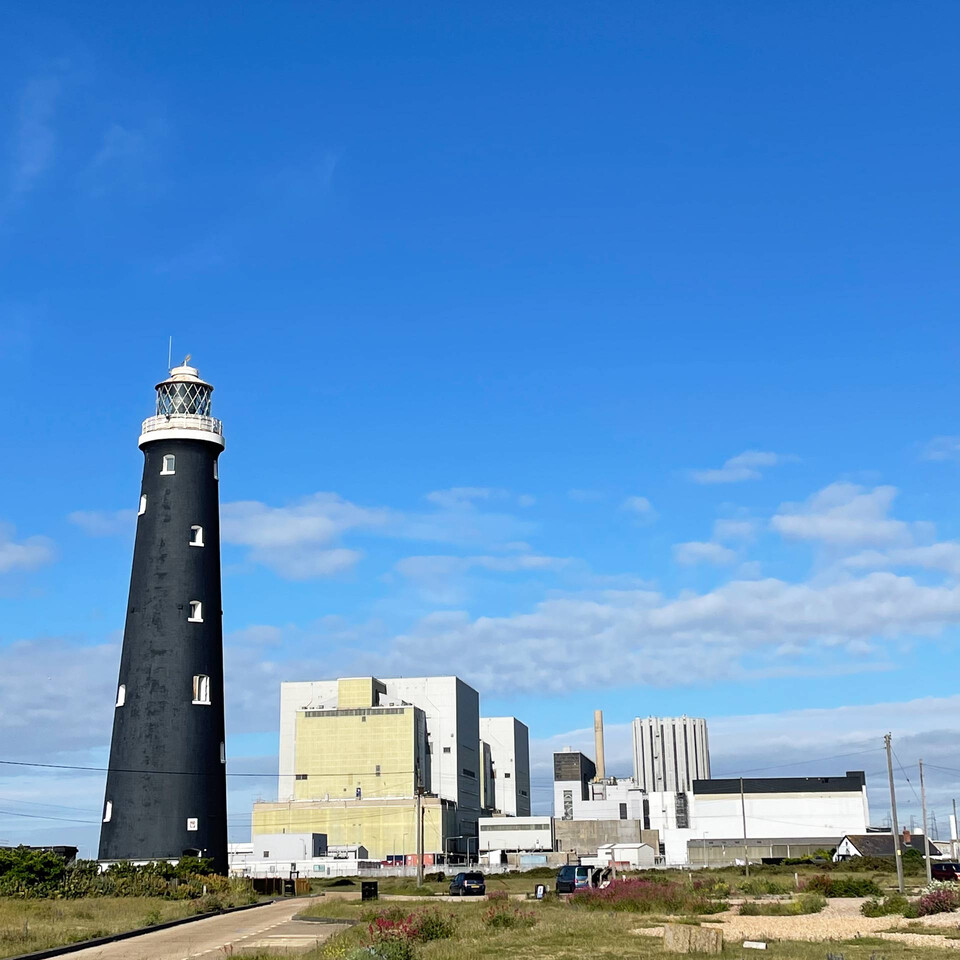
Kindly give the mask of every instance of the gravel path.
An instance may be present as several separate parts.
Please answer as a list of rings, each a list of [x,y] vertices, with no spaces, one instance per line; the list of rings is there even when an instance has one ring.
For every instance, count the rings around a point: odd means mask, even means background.
[[[941,936],[906,932],[884,933],[880,931],[903,927],[909,924],[920,924],[925,927],[949,929],[952,933],[960,930],[960,914],[940,914],[909,921],[901,917],[891,916],[872,918],[862,916],[859,909],[865,898],[839,898],[830,900],[821,913],[786,917],[740,916],[734,912],[717,913],[714,919],[721,921],[725,942],[740,942],[745,939],[817,941],[850,939],[860,936],[878,936],[911,944],[960,949],[960,940],[947,939]],[[663,936],[663,927],[637,928],[634,933],[642,935]]]

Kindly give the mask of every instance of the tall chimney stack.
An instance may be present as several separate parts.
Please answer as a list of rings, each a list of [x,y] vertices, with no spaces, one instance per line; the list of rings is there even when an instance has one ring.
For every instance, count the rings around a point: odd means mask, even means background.
[[[601,710],[596,710],[594,723],[595,729],[596,771],[596,778],[602,781],[605,777],[604,742],[603,727],[603,715]]]

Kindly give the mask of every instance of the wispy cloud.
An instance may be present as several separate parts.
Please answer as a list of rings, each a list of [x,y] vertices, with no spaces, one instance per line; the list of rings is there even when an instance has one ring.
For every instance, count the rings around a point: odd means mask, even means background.
[[[761,468],[771,467],[797,460],[795,456],[764,451],[748,450],[729,459],[720,468],[691,470],[687,474],[694,482],[702,484],[716,484],[731,483],[762,478]]]
[[[630,496],[623,501],[620,508],[632,514],[637,518],[647,522],[654,520],[657,516],[656,512],[648,498],[643,496]]]
[[[132,536],[135,530],[136,516],[136,511],[132,509],[122,509],[114,511],[74,511],[68,515],[68,520],[80,528],[89,535],[106,537],[115,536]]]
[[[705,563],[718,566],[728,566],[736,562],[737,554],[732,550],[718,543],[693,541],[675,544],[672,549],[674,561],[682,565],[689,566]]]
[[[960,436],[938,436],[929,441],[922,449],[921,454],[923,459],[935,461],[952,460],[960,460]]]
[[[15,537],[15,528],[7,524],[0,524],[0,574],[18,571],[30,571],[51,563],[56,559],[56,551],[54,543],[50,538],[43,536],[33,536],[17,541]]]
[[[53,162],[57,140],[54,122],[57,104],[62,88],[62,78],[54,71],[30,78],[20,94],[17,111],[16,126],[13,137],[13,163],[8,195],[10,200],[16,200],[31,191]]]
[[[111,122],[104,132],[99,147],[81,176],[81,181],[88,194],[93,197],[100,197],[119,189],[141,193],[155,193],[160,184],[161,145],[167,134],[167,125],[161,120],[151,119],[138,126]]]

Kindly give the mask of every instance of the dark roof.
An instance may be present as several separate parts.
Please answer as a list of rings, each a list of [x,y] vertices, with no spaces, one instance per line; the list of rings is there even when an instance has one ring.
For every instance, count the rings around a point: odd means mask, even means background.
[[[859,835],[846,835],[843,839],[849,840],[862,856],[893,857],[894,853],[893,837],[888,833],[871,833]],[[907,850],[912,849],[924,854],[924,839],[922,835],[911,834],[909,843],[904,843],[901,837],[901,850]],[[930,844],[930,853],[934,856],[940,856],[941,852],[931,839]]]
[[[865,785],[865,773],[861,771],[848,771],[845,776],[821,777],[749,778],[742,778],[742,788],[745,793],[851,792],[860,793]],[[739,794],[741,790],[741,778],[736,778],[693,780],[693,793],[697,795],[720,794]]]

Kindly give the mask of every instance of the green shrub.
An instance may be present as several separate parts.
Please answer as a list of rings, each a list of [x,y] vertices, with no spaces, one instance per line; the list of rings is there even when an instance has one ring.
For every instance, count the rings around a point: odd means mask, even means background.
[[[804,893],[794,900],[785,902],[781,901],[760,903],[749,901],[742,904],[739,910],[740,915],[747,916],[791,916],[818,913],[826,906],[826,900],[823,896],[813,893]]]
[[[861,913],[867,917],[877,917],[891,915],[905,915],[910,905],[908,900],[900,894],[895,894],[882,898],[870,898],[861,907]]]
[[[66,864],[63,858],[50,851],[31,850],[23,846],[12,849],[0,849],[0,895],[40,897],[52,896],[62,885],[66,874]]]
[[[808,892],[817,893],[827,897],[849,898],[854,897],[875,897],[882,896],[883,891],[872,878],[842,877],[831,877],[821,874],[811,878],[804,884],[803,889]]]
[[[741,892],[749,896],[783,895],[791,892],[791,887],[781,882],[769,878],[761,877],[743,880],[738,886]]]

